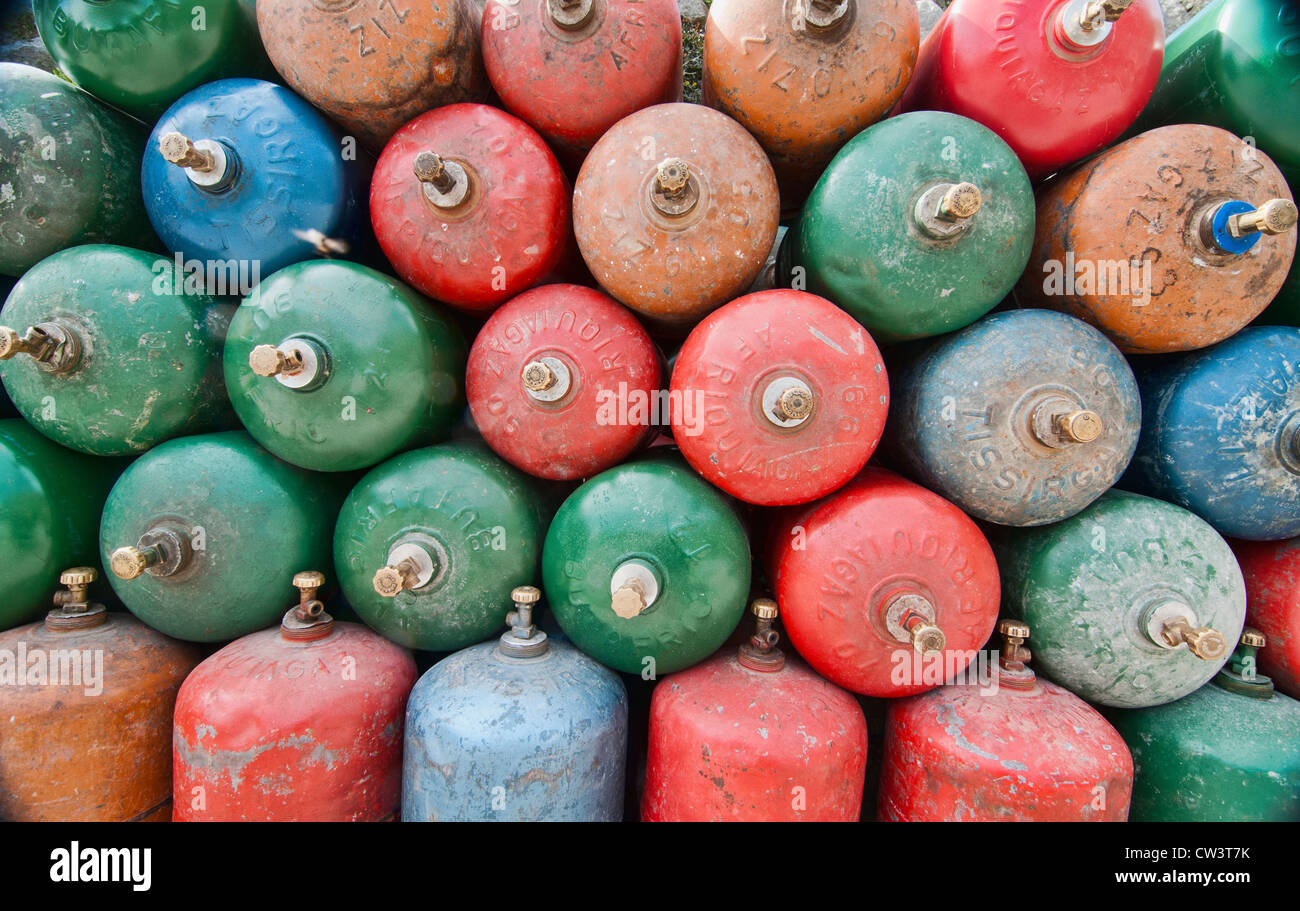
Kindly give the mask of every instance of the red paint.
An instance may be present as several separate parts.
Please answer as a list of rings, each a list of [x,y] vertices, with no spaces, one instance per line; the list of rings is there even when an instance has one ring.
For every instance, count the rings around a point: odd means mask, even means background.
[[[597,3],[591,22],[571,32],[552,23],[545,0],[524,3],[487,0],[482,21],[483,57],[490,81],[505,107],[539,131],[561,156],[580,165],[582,156],[615,122],[644,107],[681,100],[681,21],[675,0],[606,0]]]
[[[659,353],[650,337],[630,312],[600,291],[569,284],[556,284],[528,290],[496,311],[479,332],[469,354],[466,394],[475,424],[494,451],[515,466],[535,476],[556,480],[575,480],[593,475],[622,461],[658,430],[650,421],[662,381]],[[538,401],[524,388],[521,377],[525,364],[549,357],[561,362],[570,373],[569,391],[556,401]]]
[[[1270,542],[1231,541],[1245,579],[1247,594],[1247,625],[1263,632],[1268,644],[1258,652],[1259,671],[1273,680],[1275,688],[1295,698],[1300,698],[1300,537],[1284,541]]]
[[[867,726],[861,708],[852,696],[822,679],[788,653],[784,668],[776,672],[752,671],[740,665],[734,649],[726,648],[708,661],[664,678],[655,688],[651,702],[649,741],[641,816],[646,821],[856,821],[860,814],[867,750]]]
[[[1111,144],[1131,125],[1148,101],[1158,79],[1164,50],[1163,18],[1158,0],[1138,0],[1113,23],[1111,33],[1101,44],[1080,55],[1057,53],[1049,36],[1067,0],[1027,4],[1020,0],[955,0],[922,43],[913,76],[894,113],[938,109],[969,117],[993,130],[1015,150],[1034,182]]]
[[[833,496],[782,515],[769,533],[769,569],[789,640],[814,669],[833,682],[855,692],[876,697],[895,697],[924,692],[967,667],[994,628],[1000,603],[999,575],[993,552],[975,523],[950,502],[888,471],[871,467]],[[934,605],[935,621],[947,638],[941,660],[936,652],[922,656],[909,641],[893,638],[884,620],[889,605],[896,595],[920,594]]]
[[[693,330],[676,357],[671,382],[673,436],[685,457],[706,479],[736,497],[757,505],[788,505],[808,502],[838,489],[861,471],[880,441],[888,405],[888,380],[880,353],[868,332],[830,301],[799,290],[769,290],[746,295],[713,312]],[[766,418],[763,392],[779,377],[795,377],[813,392],[813,413],[800,425],[784,427]]]
[[[498,109],[478,104],[453,104],[424,113],[401,128],[386,145],[375,168],[370,197],[371,216],[377,240],[399,276],[419,290],[458,309],[483,314],[548,277],[567,262],[574,250],[570,213],[570,188],[557,160],[538,134],[519,119]],[[453,209],[443,211],[427,200],[412,167],[416,156],[425,150],[462,165],[476,177],[469,197]]]
[[[405,703],[417,676],[411,654],[358,624],[337,623],[326,638],[305,642],[285,640],[277,627],[237,639],[204,661],[184,682],[177,697],[173,731],[174,821],[379,821],[394,816],[399,810]]]
[[[1125,821],[1128,816],[1133,780],[1132,755],[1119,734],[1094,709],[1068,691],[1040,678],[1027,691],[1000,685],[995,692],[974,683],[943,687],[926,694],[890,703],[886,723],[882,776],[878,802],[879,819],[888,821]]]

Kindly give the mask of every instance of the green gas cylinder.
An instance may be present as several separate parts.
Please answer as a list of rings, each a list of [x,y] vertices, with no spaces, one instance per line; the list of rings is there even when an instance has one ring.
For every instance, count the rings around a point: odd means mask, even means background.
[[[290,265],[261,282],[235,313],[224,352],[225,378],[234,407],[245,427],[267,450],[293,464],[317,471],[344,471],[368,467],[400,451],[444,439],[464,408],[463,383],[467,350],[462,332],[441,308],[399,282],[365,266],[343,261],[315,260]]]
[[[938,335],[968,325],[1000,302],[1023,272],[1033,243],[1034,199],[1026,172],[1011,148],[992,131],[972,120],[950,113],[918,110],[874,124],[849,141],[825,170],[781,247],[776,264],[780,284],[827,297],[858,320],[881,343]]]
[[[50,607],[49,597],[57,588],[51,567],[98,564],[96,544],[101,510],[114,482],[125,466],[125,460],[95,458],[77,453],[52,443],[21,419],[0,420],[0,562],[5,583],[0,603],[0,631],[26,623]]]
[[[154,629],[178,639],[206,642],[226,641],[267,627],[283,616],[283,580],[289,566],[330,567],[330,536],[343,491],[335,477],[307,472],[276,459],[241,431],[183,437],[165,442],[136,460],[122,475],[106,501],[100,528],[100,550],[115,592],[130,611]]]
[[[703,480],[673,453],[655,453],[603,472],[588,481],[563,502],[547,534],[543,556],[543,578],[549,606],[566,635],[582,650],[613,669],[650,679],[694,665],[718,649],[735,628],[744,612],[750,584],[750,555],[746,531],[729,500]]]
[[[17,276],[46,257],[71,245],[105,242],[155,249],[158,244],[144,209],[140,178],[142,155],[147,133],[142,125],[110,109],[63,79],[27,65],[0,62],[0,273]]]
[[[471,646],[498,632],[509,609],[502,606],[500,591],[534,582],[553,499],[540,482],[520,472],[477,443],[450,442],[397,455],[368,472],[346,498],[334,532],[334,556],[344,594],[366,624],[393,642],[422,650],[449,651]]]
[[[1092,702],[1124,709],[1164,704],[1183,697],[1207,682],[1227,660],[1229,644],[1239,638],[1245,620],[1245,587],[1242,573],[1227,543],[1201,518],[1167,502],[1112,489],[1075,516],[1053,525],[1001,531],[992,540],[1002,576],[1004,615],[1022,618],[1035,630],[1035,662],[1054,681]]]
[[[1300,702],[1275,691],[1271,679],[1256,672],[1256,652],[1267,644],[1265,635],[1247,627],[1231,660],[1208,684],[1176,702],[1151,708],[1112,712],[1111,721],[1130,747],[1136,768],[1130,819],[1137,821],[1199,822],[1204,821],[1300,821]]]
[[[86,245],[62,251],[39,262],[17,283],[0,313],[0,379],[19,410],[37,429],[64,446],[93,455],[134,455],[174,436],[217,429],[230,412],[220,378],[220,354],[233,306],[203,294],[185,292],[184,284],[174,282],[173,260],[150,253],[112,245]]]

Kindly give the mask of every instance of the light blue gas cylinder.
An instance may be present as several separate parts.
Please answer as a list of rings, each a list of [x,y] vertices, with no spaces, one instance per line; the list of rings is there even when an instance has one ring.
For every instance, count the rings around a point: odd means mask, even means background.
[[[626,690],[620,678],[566,642],[553,639],[533,625],[532,612],[541,592],[532,586],[522,586],[513,590],[514,610],[505,618],[511,629],[497,640],[459,651],[439,662],[419,679],[408,702],[404,754],[402,814],[403,821],[620,821],[623,813],[628,707]]]

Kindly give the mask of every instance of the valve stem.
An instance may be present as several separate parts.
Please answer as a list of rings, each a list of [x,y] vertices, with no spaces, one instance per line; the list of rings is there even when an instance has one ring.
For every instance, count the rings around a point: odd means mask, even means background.
[[[150,567],[160,564],[164,558],[162,550],[155,546],[124,546],[116,549],[110,556],[110,568],[115,575],[124,580],[135,580]]]
[[[1118,20],[1123,12],[1131,5],[1134,0],[1093,0],[1085,5],[1080,16],[1080,27],[1086,31],[1090,31],[1101,26],[1105,22],[1113,22]]]
[[[1268,235],[1275,235],[1283,233],[1296,225],[1298,212],[1296,204],[1289,199],[1275,198],[1267,201],[1252,211],[1233,215],[1228,218],[1227,223],[1228,230],[1231,235],[1239,238],[1256,232]]]
[[[7,360],[19,354],[27,354],[37,361],[49,361],[57,346],[56,340],[36,326],[28,327],[24,335],[20,335],[12,328],[0,326],[0,360]]]
[[[173,131],[163,135],[160,140],[160,150],[165,160],[175,165],[201,173],[212,172],[216,166],[215,158],[211,153],[198,148],[188,137],[181,133]]]
[[[402,591],[409,590],[417,586],[419,574],[419,567],[414,558],[408,557],[392,565],[386,566],[377,571],[373,579],[373,585],[376,592],[384,597],[394,597]]]
[[[1203,660],[1215,660],[1222,657],[1226,651],[1226,639],[1223,634],[1210,627],[1192,627],[1185,617],[1179,616],[1166,621],[1161,631],[1161,637],[1168,646],[1173,647],[1185,643],[1192,654]]]
[[[304,362],[301,352],[295,348],[286,353],[275,345],[258,345],[253,348],[249,356],[249,366],[256,375],[269,378],[279,375],[292,375],[302,370]]]
[[[425,151],[416,156],[413,167],[415,176],[422,182],[430,183],[441,193],[445,194],[450,192],[455,185],[455,180],[449,173],[442,158],[436,153]]]
[[[738,660],[741,665],[752,670],[763,672],[773,672],[781,670],[785,662],[784,654],[777,646],[781,636],[773,627],[779,613],[777,602],[766,598],[753,600],[750,611],[756,619],[756,629],[749,641],[742,644],[738,651]]]

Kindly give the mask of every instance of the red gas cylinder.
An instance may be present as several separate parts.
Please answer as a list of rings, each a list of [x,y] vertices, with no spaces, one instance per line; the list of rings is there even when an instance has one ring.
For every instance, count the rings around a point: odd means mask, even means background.
[[[879,350],[866,330],[846,313],[822,297],[796,290],[770,290],[745,295],[711,314],[693,330],[676,357],[669,397],[674,437],[685,457],[706,479],[736,497],[758,505],[803,504],[838,489],[862,470],[881,438],[888,406],[888,381]]]
[[[371,186],[370,207],[376,237],[399,276],[423,292],[463,311],[486,313],[556,271],[572,250],[568,183],[554,155],[531,127],[504,111],[480,104],[455,104],[429,111],[402,127],[387,144],[378,161]]]
[[[783,608],[786,628],[793,646],[824,677],[857,693],[880,698],[916,694],[982,669],[969,667],[994,628],[1000,603],[999,575],[993,552],[975,523],[949,501],[884,469],[868,467],[858,478],[833,495],[808,506],[784,513],[769,532],[769,574]]]
[[[488,0],[483,10],[482,31],[483,56],[490,81],[505,107],[539,131],[566,162],[577,167],[588,149],[618,120],[647,106],[681,100],[682,84],[681,58],[682,34],[680,15],[674,0],[501,0]]]
[[[411,654],[356,623],[335,623],[315,596],[325,577],[319,572],[303,572],[293,577],[301,602],[286,613],[280,627],[255,633],[234,641],[201,663],[184,682],[176,701],[173,731],[174,821],[382,821],[394,817],[399,810],[404,719],[407,697],[418,675]]]
[[[1164,37],[1162,13],[1158,0],[954,0],[921,45],[917,65],[895,112],[942,110],[966,116],[990,128],[1012,147],[1034,182],[1112,143],[1137,117],[1154,91],[1163,59]]]
[[[1023,645],[1030,628],[1019,621],[1004,619],[998,627],[1005,640],[996,671],[987,682],[952,685],[889,704],[877,814],[885,821],[1125,821],[1128,817],[1134,774],[1132,755],[1119,733],[1082,699],[1036,675],[1026,666],[1030,653]]]
[[[659,354],[652,340],[630,312],[600,291],[571,284],[556,284],[528,290],[496,311],[479,332],[469,354],[466,392],[474,422],[491,448],[521,470],[546,479],[573,480],[588,477],[617,464],[639,447],[668,418],[661,399],[662,373]]]
[[[1266,636],[1269,647],[1258,650],[1259,671],[1272,679],[1275,688],[1300,700],[1300,537],[1284,541],[1270,542],[1231,541],[1245,580],[1247,595],[1247,625],[1256,628]]]
[[[856,821],[860,814],[868,744],[866,720],[856,699],[775,648],[780,636],[772,627],[778,613],[776,602],[759,598],[751,608],[757,619],[757,632],[734,653],[728,646],[702,664],[668,676],[656,685],[651,702],[645,785],[641,808],[642,821]]]

